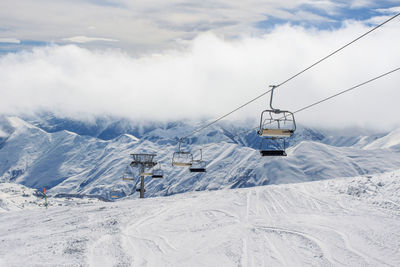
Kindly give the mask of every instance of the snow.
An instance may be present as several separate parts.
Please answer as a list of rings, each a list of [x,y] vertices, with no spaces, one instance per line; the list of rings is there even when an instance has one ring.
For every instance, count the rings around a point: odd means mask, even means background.
[[[11,117],[7,117],[7,119],[11,126],[16,129],[23,128],[23,127],[30,128],[38,128],[23,120],[18,117],[14,116]]]
[[[34,209],[40,207],[44,207],[44,194],[38,190],[27,187],[19,184],[9,183],[0,183],[0,213],[9,211],[13,211],[30,209]],[[49,207],[58,206],[63,206],[80,205],[90,203],[98,202],[100,201],[97,197],[85,196],[75,197],[71,195],[67,197],[59,197],[56,194],[48,205]],[[52,198],[52,194],[47,196]]]
[[[385,149],[396,146],[400,145],[400,129],[398,129],[391,132],[387,135],[381,138],[380,138],[369,144],[364,147],[366,149]]]
[[[0,126],[9,137],[0,140],[0,181],[17,183],[38,189],[47,188],[49,193],[88,194],[108,196],[113,187],[127,195],[135,192],[137,180],[132,183],[123,182],[121,178],[130,160],[130,153],[157,153],[156,161],[161,163],[165,174],[164,179],[154,180],[146,178],[146,196],[162,196],[193,191],[259,186],[259,185],[292,183],[378,173],[394,170],[400,166],[400,158],[399,147],[395,145],[400,129],[386,134],[374,134],[367,136],[361,131],[350,131],[356,136],[335,134],[309,129],[299,129],[289,142],[291,146],[287,149],[288,156],[283,158],[262,158],[258,153],[259,140],[255,132],[240,137],[236,143],[230,137],[238,132],[244,132],[239,126],[226,123],[208,128],[200,135],[189,139],[184,149],[191,149],[198,156],[198,150],[204,143],[203,158],[207,164],[207,173],[192,174],[185,168],[172,168],[171,163],[172,154],[178,147],[170,140],[188,133],[195,128],[189,123],[168,123],[162,127],[141,126],[115,122],[116,128],[114,133],[110,122],[102,122],[106,125],[85,126],[85,124],[66,121],[64,125],[62,120],[50,121],[46,129],[52,129],[52,125],[60,131],[50,132],[17,117],[0,117]],[[98,135],[115,136],[112,140],[99,139]],[[227,137],[230,142],[219,142]],[[86,134],[78,134],[74,131],[80,132]],[[128,129],[133,129],[134,134]]]
[[[128,134],[123,134],[128,137],[134,141],[139,141],[139,139],[132,135]]]
[[[47,210],[40,205],[2,212],[0,218],[0,266],[400,266],[400,236],[398,232],[400,225],[400,170],[377,175],[369,175],[295,184],[271,185],[240,189],[229,189],[207,192],[193,192],[170,196],[144,199],[124,199],[114,202],[84,202],[63,200],[61,205],[53,205]],[[2,184],[0,198],[3,204],[19,193],[12,192],[13,184]],[[60,201],[49,196],[49,203]],[[43,199],[37,198],[37,203],[43,203]]]
[[[40,194],[34,189],[28,188],[21,185],[15,184],[4,183],[0,183],[0,212],[3,212],[13,210],[23,209],[37,207],[35,206],[40,205],[38,201]]]
[[[0,138],[3,138],[8,137],[8,134],[0,128]]]

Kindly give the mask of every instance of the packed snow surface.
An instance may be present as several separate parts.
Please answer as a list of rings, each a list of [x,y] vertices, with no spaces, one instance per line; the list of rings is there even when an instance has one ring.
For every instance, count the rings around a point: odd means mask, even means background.
[[[16,197],[17,189],[9,190],[12,184],[2,184],[0,198],[4,208],[0,215],[0,266],[237,266],[400,266],[400,170],[372,176],[362,176],[296,184],[271,185],[241,189],[229,189],[206,192],[193,192],[170,196],[144,199],[121,199],[114,202],[62,201],[49,197],[49,203],[59,202],[46,209],[41,205],[25,207],[19,205],[23,198]],[[18,208],[9,209],[11,199]],[[42,204],[44,199],[37,197],[35,201]]]

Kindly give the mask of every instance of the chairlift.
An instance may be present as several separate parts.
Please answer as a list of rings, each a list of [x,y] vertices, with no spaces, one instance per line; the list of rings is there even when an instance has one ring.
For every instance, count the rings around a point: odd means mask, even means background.
[[[152,178],[163,178],[163,175],[164,173],[161,167],[161,163],[158,163],[158,168],[153,169],[152,176]]]
[[[131,171],[130,166],[127,166],[123,174],[122,179],[122,180],[127,181],[134,181],[134,176],[132,170]]]
[[[199,172],[201,173],[206,172],[206,162],[202,160],[202,149],[200,149],[200,158],[198,159],[193,160],[191,165],[189,169],[190,172]]]
[[[272,107],[272,103],[274,90],[276,86],[271,86],[270,109],[265,110],[261,113],[260,126],[257,134],[265,140],[261,140],[260,149],[260,154],[263,156],[286,156],[285,148],[285,139],[291,137],[294,133],[296,129],[296,125],[294,115],[292,112],[284,110],[276,109]],[[268,143],[274,143],[273,148],[263,149],[263,143],[268,140]]]
[[[195,163],[194,161],[189,169],[190,172],[202,172],[200,173],[206,172],[206,162],[202,161],[195,161]]]
[[[285,111],[276,109],[274,110],[264,110],[261,115],[260,128],[257,132],[261,137],[279,137],[286,138],[291,137],[294,133],[296,126],[293,113],[289,111]]]
[[[119,192],[117,191],[111,191],[110,194],[111,199],[115,199],[120,198]]]
[[[110,192],[110,197],[111,199],[115,199],[123,197],[125,195],[123,191],[121,190],[117,190],[114,185],[112,189]]]
[[[285,151],[286,147],[286,143],[284,138],[280,138],[273,137],[269,138],[262,138],[260,144],[260,152],[261,156],[287,156],[286,152]]]
[[[178,144],[178,151],[177,151],[173,153],[172,161],[172,165],[174,166],[181,167],[190,167],[192,164],[193,160],[193,156],[191,152],[183,151],[181,149],[181,145],[182,139],[179,139]]]

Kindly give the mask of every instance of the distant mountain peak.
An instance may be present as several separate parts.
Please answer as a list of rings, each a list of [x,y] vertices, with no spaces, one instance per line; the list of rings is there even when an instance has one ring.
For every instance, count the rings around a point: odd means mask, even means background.
[[[66,120],[52,117],[45,122],[39,118],[27,120],[16,117],[9,117],[0,119],[0,128],[6,134],[12,134],[12,138],[0,138],[0,180],[20,183],[33,188],[47,188],[53,193],[101,195],[107,197],[111,189],[116,186],[126,195],[135,194],[138,173],[134,168],[136,180],[132,182],[122,181],[122,177],[131,160],[131,153],[156,153],[156,161],[160,163],[164,171],[164,178],[158,180],[146,178],[146,196],[166,195],[196,190],[210,190],[226,188],[255,186],[269,184],[289,183],[368,174],[393,170],[400,165],[400,154],[395,150],[386,148],[399,144],[400,130],[384,135],[360,135],[358,130],[357,135],[341,135],[339,131],[320,130],[313,128],[299,127],[293,137],[288,140],[287,157],[260,157],[259,150],[260,139],[254,130],[245,132],[249,127],[227,122],[216,124],[185,140],[183,148],[198,157],[199,148],[203,149],[203,158],[207,165],[207,173],[190,173],[187,168],[172,167],[171,158],[178,148],[175,140],[195,130],[195,123],[147,123],[143,125],[125,120],[121,122],[102,120],[97,124]],[[379,157],[375,156],[379,148]]]

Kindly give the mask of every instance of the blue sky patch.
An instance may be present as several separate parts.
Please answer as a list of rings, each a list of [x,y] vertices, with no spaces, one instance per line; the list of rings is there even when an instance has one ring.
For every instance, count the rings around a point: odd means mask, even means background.
[[[14,43],[0,42],[0,54],[15,53],[19,52],[23,50],[31,49],[35,47],[47,46],[50,43],[41,41],[33,40],[21,40],[20,43]]]
[[[389,14],[384,14],[378,11],[378,9],[388,9],[399,6],[399,2],[395,5],[393,1],[379,1],[379,3],[373,3],[372,6],[351,8],[345,1],[337,1],[338,5],[334,7],[328,12],[327,10],[314,5],[307,4],[301,5],[295,9],[280,9],[293,15],[292,18],[284,19],[271,15],[266,14],[266,19],[256,23],[255,27],[268,31],[278,25],[289,23],[292,25],[299,25],[308,28],[312,27],[320,29],[331,29],[340,28],[344,20],[350,20],[365,21],[374,17],[382,15],[387,15]],[[304,14],[309,13],[311,18],[303,17],[298,17],[299,12],[300,13]],[[323,18],[319,20],[311,17],[314,15]]]

